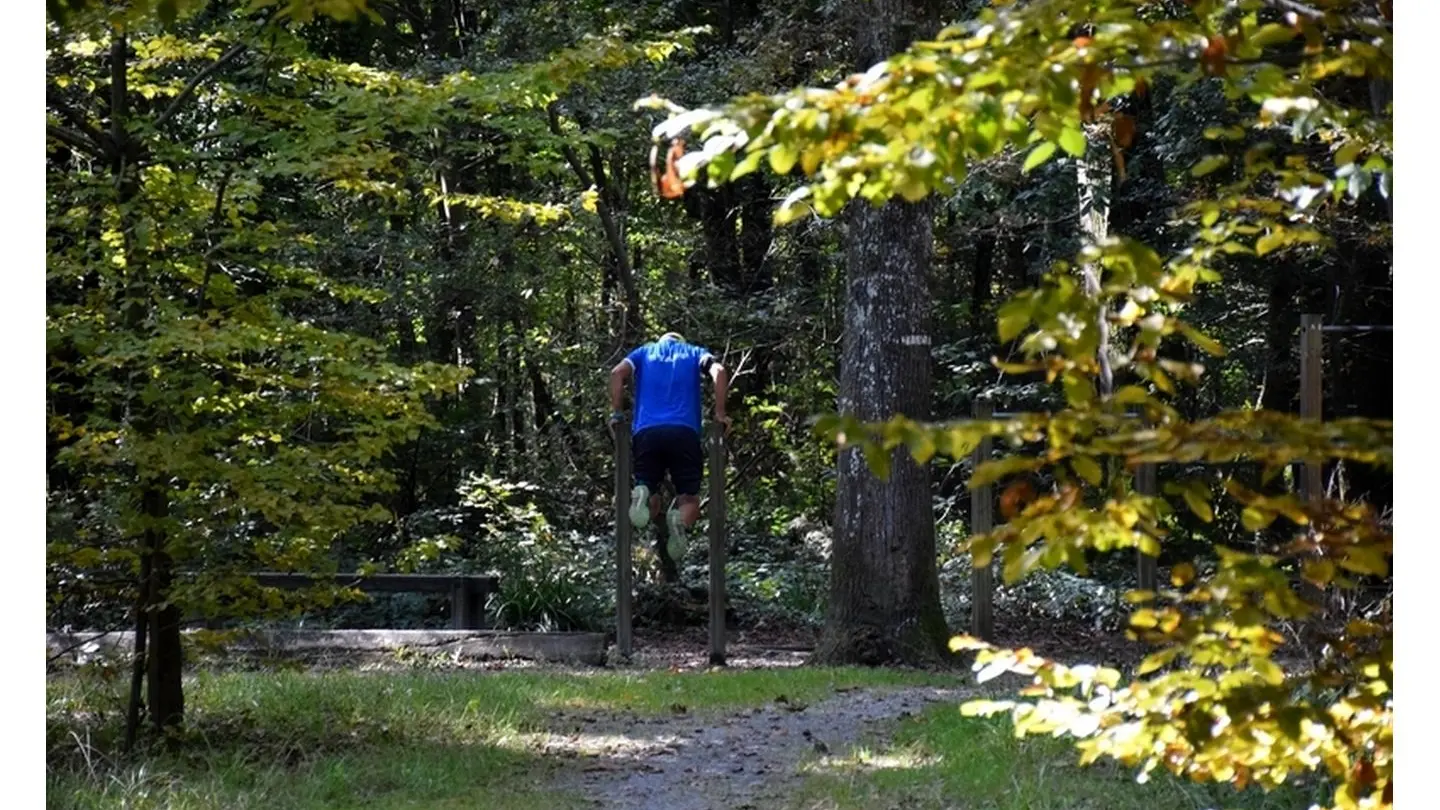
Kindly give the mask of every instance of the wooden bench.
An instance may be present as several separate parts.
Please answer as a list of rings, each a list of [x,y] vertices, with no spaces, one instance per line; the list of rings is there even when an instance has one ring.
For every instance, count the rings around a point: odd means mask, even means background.
[[[363,575],[352,573],[317,575],[298,573],[261,572],[253,575],[259,584],[266,587],[293,588],[311,587],[322,581],[345,587],[353,587],[365,592],[449,593],[452,616],[451,628],[459,630],[487,629],[489,625],[485,607],[488,596],[498,588],[498,577],[485,575],[422,574],[383,574]]]

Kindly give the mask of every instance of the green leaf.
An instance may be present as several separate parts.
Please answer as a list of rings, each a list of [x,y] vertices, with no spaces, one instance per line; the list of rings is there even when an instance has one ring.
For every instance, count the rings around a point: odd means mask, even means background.
[[[1225,356],[1227,352],[1220,343],[1189,324],[1182,322],[1178,322],[1179,331],[1188,339],[1198,347],[1210,355],[1218,357]]]
[[[745,154],[745,156],[738,161],[729,175],[729,179],[733,181],[753,172],[758,168],[761,162],[766,156],[764,152],[760,150],[754,150]]]
[[[1022,173],[1028,173],[1048,161],[1056,151],[1056,143],[1049,141],[1043,141],[1033,148],[1027,156],[1022,167]]]
[[[1221,154],[1208,156],[1197,162],[1191,169],[1192,176],[1197,177],[1202,177],[1210,174],[1228,164],[1231,160],[1228,156]]]
[[[1134,384],[1123,386],[1116,390],[1111,398],[1114,403],[1121,405],[1133,405],[1144,404],[1150,400],[1150,393],[1144,388]]]
[[[770,167],[774,173],[782,177],[788,175],[798,161],[800,154],[799,149],[791,143],[776,143],[768,152]]]
[[[1214,517],[1213,509],[1204,496],[1193,488],[1188,487],[1182,491],[1182,497],[1192,512],[1204,522],[1209,523],[1213,521]]]
[[[1098,487],[1103,479],[1103,470],[1094,459],[1087,456],[1075,456],[1070,459],[1070,465],[1080,477],[1093,486]]]
[[[1261,48],[1290,42],[1298,35],[1294,27],[1277,23],[1267,23],[1256,30],[1249,38],[1249,44]]]
[[[1069,154],[1074,157],[1083,157],[1086,151],[1087,143],[1085,136],[1080,130],[1066,127],[1059,136],[1059,145]]]
[[[907,445],[913,457],[918,464],[924,465],[933,457],[936,451],[936,445],[931,431],[922,427],[910,432],[907,436]]]
[[[1031,320],[1031,310],[1029,301],[1024,299],[1012,299],[1001,306],[997,312],[998,338],[1003,342],[1008,342],[1018,336],[1029,324]]]
[[[895,190],[905,201],[913,203],[918,202],[928,196],[929,190],[923,179],[912,172],[906,172],[900,177],[895,186]]]
[[[1358,141],[1353,140],[1346,143],[1337,150],[1334,157],[1334,162],[1337,167],[1353,164],[1364,149],[1364,145]]]

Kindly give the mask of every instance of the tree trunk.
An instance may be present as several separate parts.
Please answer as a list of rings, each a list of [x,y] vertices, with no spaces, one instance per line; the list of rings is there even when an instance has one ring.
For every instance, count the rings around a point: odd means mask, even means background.
[[[841,451],[827,621],[813,660],[824,664],[928,663],[945,659],[948,632],[939,598],[933,510],[928,466],[918,465],[904,447],[893,452],[888,479],[874,476],[861,453],[852,448]],[[882,420],[898,413],[920,420],[929,418],[931,381],[929,273],[933,251],[931,206],[895,200],[878,209],[857,200],[848,211],[846,328],[842,354],[839,411],[863,420]],[[857,21],[857,59],[861,70],[906,46],[913,39],[933,33],[936,17],[930,4],[900,0],[854,1],[849,6]]]
[[[181,611],[168,597],[174,578],[173,561],[165,547],[166,539],[163,528],[146,530],[147,555],[150,559],[148,583],[148,622],[151,635],[147,663],[147,708],[152,725],[158,732],[181,724],[184,712],[183,683],[183,653],[180,629]],[[142,494],[142,504],[146,515],[157,522],[168,517],[168,499],[164,490],[152,483]]]
[[[974,335],[987,339],[994,336],[994,321],[991,303],[993,283],[993,261],[996,238],[992,232],[982,235],[975,243],[972,277],[971,328]]]
[[[943,658],[947,631],[939,599],[933,511],[928,467],[917,464],[904,447],[893,453],[888,481],[873,476],[861,452],[851,448],[841,452],[828,617],[815,659],[828,663],[882,664],[892,662],[922,663]],[[928,419],[930,402],[929,291],[926,281],[931,252],[929,206],[891,202],[878,211],[860,202],[849,212],[848,287],[840,393],[840,412],[873,422],[900,413],[915,419]]]
[[[1079,218],[1082,245],[1099,243],[1108,237],[1112,175],[1111,156],[1092,144],[1085,156],[1076,161]],[[1101,296],[1101,268],[1087,263],[1082,269],[1085,287],[1088,295],[1101,300],[1101,309],[1097,323],[1099,331],[1099,348],[1096,353],[1099,370],[1097,382],[1101,396],[1108,398],[1113,391],[1114,383],[1110,347],[1110,328],[1107,316],[1108,305]]]
[[[168,600],[173,577],[173,562],[167,550],[168,492],[152,471],[137,470],[141,513],[149,522],[137,539],[141,547],[140,609],[143,619],[136,617],[136,675],[143,667],[147,689],[146,706],[152,725],[159,731],[183,722],[182,655],[179,608]],[[128,37],[120,30],[113,31],[109,62],[111,74],[108,158],[125,237],[127,257],[132,257],[134,288],[124,311],[124,325],[133,332],[142,332],[151,291],[144,288],[145,273],[129,243],[132,232],[129,208],[140,191],[139,152],[128,131]],[[140,402],[129,419],[131,432],[142,436],[155,432],[157,419],[150,405]],[[128,718],[139,718],[139,687],[133,678]],[[148,637],[143,644],[138,633],[143,626]],[[127,748],[133,741],[133,730],[127,730]]]

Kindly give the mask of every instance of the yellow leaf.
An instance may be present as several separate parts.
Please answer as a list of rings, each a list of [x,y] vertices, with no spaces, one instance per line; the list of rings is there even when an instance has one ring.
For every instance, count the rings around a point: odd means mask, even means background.
[[[1190,583],[1195,577],[1196,573],[1194,565],[1189,562],[1182,562],[1173,567],[1170,575],[1171,583],[1176,587],[1182,587]]]
[[[1138,611],[1131,615],[1129,622],[1130,626],[1147,629],[1158,626],[1158,619],[1154,610],[1146,608]]]
[[[1207,523],[1212,522],[1214,518],[1213,509],[1201,494],[1192,488],[1187,488],[1181,493],[1184,500],[1193,513],[1203,521]]]
[[[1253,506],[1244,508],[1241,516],[1242,524],[1247,531],[1258,532],[1269,526],[1274,520],[1274,514],[1261,510]]]
[[[1283,684],[1285,680],[1285,674],[1282,668],[1272,660],[1263,657],[1252,660],[1252,665],[1256,672],[1269,684],[1275,686]]]
[[[1263,256],[1279,248],[1287,241],[1283,229],[1277,229],[1269,232],[1262,236],[1256,241],[1255,249],[1257,256]]]
[[[1157,670],[1170,663],[1180,653],[1180,648],[1173,647],[1158,651],[1146,657],[1139,666],[1137,674],[1143,675]]]

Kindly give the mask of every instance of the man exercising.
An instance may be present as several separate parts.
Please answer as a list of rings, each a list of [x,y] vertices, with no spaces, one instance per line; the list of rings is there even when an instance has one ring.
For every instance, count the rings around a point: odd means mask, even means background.
[[[704,348],[686,343],[680,335],[670,331],[654,342],[639,346],[611,370],[609,390],[612,407],[610,430],[625,416],[622,410],[625,381],[633,375],[635,382],[632,452],[635,485],[629,515],[633,525],[641,529],[659,517],[661,506],[660,485],[668,471],[678,496],[667,513],[668,541],[667,554],[678,566],[687,548],[686,532],[699,518],[699,497],[704,455],[701,442],[702,402],[702,379],[707,372],[713,382],[715,394],[714,418],[728,429],[732,420],[725,414],[729,374],[720,362]]]

